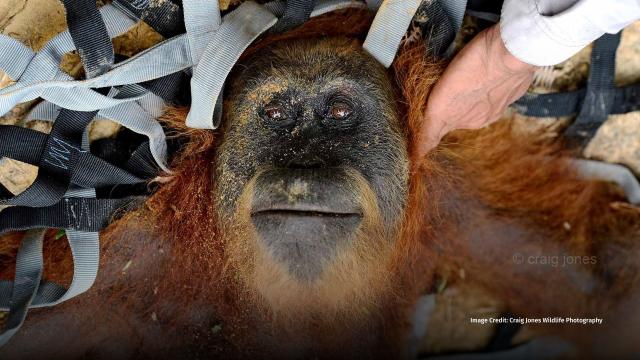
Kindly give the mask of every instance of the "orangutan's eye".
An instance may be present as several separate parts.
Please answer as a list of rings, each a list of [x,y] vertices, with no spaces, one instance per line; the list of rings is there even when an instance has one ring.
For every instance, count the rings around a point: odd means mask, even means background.
[[[276,103],[274,103],[267,105],[264,109],[264,115],[267,119],[278,122],[282,121],[287,119],[287,114],[285,110],[280,104]]]
[[[350,105],[344,102],[335,102],[331,104],[328,115],[332,118],[336,120],[342,120],[347,119],[351,115],[353,111]]]

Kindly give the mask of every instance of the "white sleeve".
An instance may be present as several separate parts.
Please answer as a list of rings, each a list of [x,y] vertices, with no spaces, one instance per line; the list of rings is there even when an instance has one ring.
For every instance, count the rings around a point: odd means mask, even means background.
[[[605,33],[616,33],[634,21],[640,18],[640,0],[505,0],[502,10],[501,25],[501,36],[506,47],[514,56],[527,63],[539,66],[553,65],[564,61],[601,36]]]

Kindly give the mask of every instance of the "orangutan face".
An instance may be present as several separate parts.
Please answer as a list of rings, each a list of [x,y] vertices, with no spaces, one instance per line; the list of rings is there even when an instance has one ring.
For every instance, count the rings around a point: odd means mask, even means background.
[[[384,255],[393,242],[406,204],[408,181],[408,161],[405,140],[401,132],[392,89],[384,69],[354,42],[345,38],[290,42],[273,47],[243,64],[234,78],[225,108],[224,133],[216,164],[216,200],[222,225],[233,238],[228,245],[244,255],[244,268],[253,280],[313,288],[334,280],[357,276],[375,263],[383,267]]]

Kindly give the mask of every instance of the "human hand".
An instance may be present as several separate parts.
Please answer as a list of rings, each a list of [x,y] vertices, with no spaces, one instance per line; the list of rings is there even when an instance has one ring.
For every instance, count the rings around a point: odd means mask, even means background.
[[[449,132],[458,129],[477,129],[489,124],[500,118],[506,108],[525,93],[531,83],[536,67],[523,62],[509,53],[501,39],[499,25],[495,25],[479,34],[456,55],[434,87],[429,97],[423,125],[418,136],[417,149],[419,155],[423,156],[440,142],[441,138]]]

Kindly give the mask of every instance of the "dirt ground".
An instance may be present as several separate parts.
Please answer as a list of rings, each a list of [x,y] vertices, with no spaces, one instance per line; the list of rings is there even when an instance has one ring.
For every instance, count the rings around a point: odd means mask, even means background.
[[[436,311],[432,316],[430,329],[421,349],[431,352],[440,352],[481,349],[490,341],[493,331],[492,327],[469,324],[468,317],[499,315],[502,307],[491,296],[464,284],[464,269],[457,269],[463,286],[447,287],[445,278],[438,294]],[[57,0],[1,0],[0,5],[0,31],[26,44],[36,51],[41,49],[49,39],[66,28],[64,9]],[[640,175],[640,111],[631,114],[611,116],[584,151],[586,157],[627,165],[636,175]],[[549,92],[575,89],[585,84],[589,66],[590,47],[552,69],[540,69],[539,80],[532,90],[539,92]],[[640,21],[624,30],[622,43],[618,52],[616,75],[616,82],[619,86],[640,81]],[[136,27],[114,40],[116,52],[125,55],[130,56],[161,41],[162,37],[144,23],[139,23]],[[3,158],[0,162],[0,182],[16,193],[25,189],[33,180],[38,168]],[[50,130],[50,124],[38,120],[25,125],[21,120],[35,102],[18,105],[9,114],[0,117],[0,124],[12,124],[26,126],[46,132]],[[521,130],[525,131],[542,126],[547,127],[551,134],[555,134],[569,119],[529,119],[515,114]],[[117,131],[118,125],[109,121],[99,121],[92,125],[91,138],[96,139],[111,136]],[[75,76],[80,75],[82,70],[78,56],[74,54],[67,54],[60,68]],[[0,89],[14,82],[0,70]],[[225,9],[239,0],[220,0],[221,9]],[[526,337],[526,331],[520,337]]]

